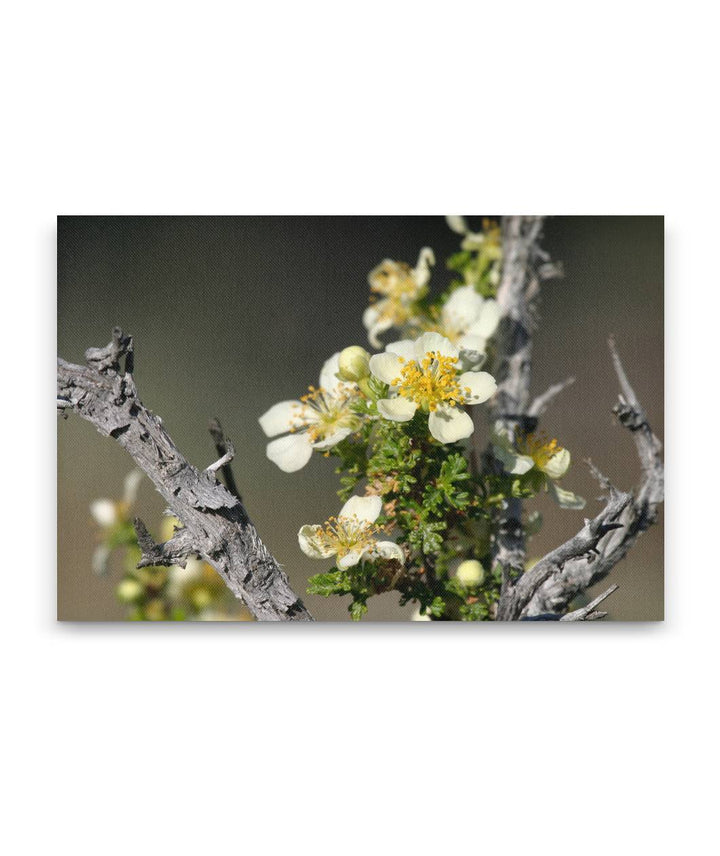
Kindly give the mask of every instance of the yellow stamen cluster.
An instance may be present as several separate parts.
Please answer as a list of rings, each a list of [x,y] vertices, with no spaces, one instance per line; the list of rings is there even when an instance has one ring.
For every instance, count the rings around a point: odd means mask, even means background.
[[[518,441],[518,448],[521,453],[531,457],[539,469],[544,469],[552,458],[564,449],[555,438],[549,439],[544,433],[534,433],[526,436]]]
[[[366,521],[360,521],[355,514],[351,516],[331,517],[318,529],[313,538],[321,547],[330,550],[340,558],[355,550],[365,550],[370,548],[373,544],[377,533],[382,529]]]
[[[464,404],[471,391],[469,387],[462,388],[458,379],[458,358],[443,355],[438,352],[428,352],[419,363],[410,360],[403,366],[400,377],[394,379],[393,386],[397,386],[399,395],[414,401],[425,411],[435,411],[440,404],[454,407]],[[406,362],[401,357],[400,362]]]
[[[348,391],[339,389],[330,394],[325,388],[310,386],[308,393],[300,397],[302,404],[296,407],[297,413],[293,416],[290,426],[290,433],[295,433],[298,429],[306,430],[312,442],[319,442],[340,428],[351,427],[358,418],[350,411],[349,404],[355,395],[354,391]]]
[[[407,263],[387,260],[376,267],[371,273],[369,277],[371,291],[395,299],[404,299],[416,297],[418,287],[413,275],[413,271]]]

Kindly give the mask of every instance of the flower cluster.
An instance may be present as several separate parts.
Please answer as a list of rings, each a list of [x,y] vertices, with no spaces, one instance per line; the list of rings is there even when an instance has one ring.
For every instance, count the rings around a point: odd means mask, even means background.
[[[313,559],[334,561],[332,569],[311,577],[308,592],[325,596],[350,594],[352,618],[361,618],[372,595],[391,590],[399,592],[401,604],[415,603],[417,619],[492,620],[500,589],[501,569],[494,565],[494,522],[511,497],[529,498],[547,490],[562,508],[581,509],[585,501],[557,483],[569,470],[571,454],[556,441],[537,434],[512,435],[501,432],[502,419],[490,420],[485,440],[476,435],[483,430],[479,406],[491,402],[498,388],[493,372],[494,339],[503,318],[495,295],[501,278],[502,248],[500,228],[486,220],[482,231],[472,231],[463,217],[448,217],[448,226],[462,237],[460,250],[448,259],[447,268],[458,276],[433,296],[429,284],[435,257],[431,249],[422,248],[415,266],[386,258],[369,273],[370,303],[362,318],[374,354],[355,344],[333,355],[322,367],[319,386],[298,399],[276,403],[258,420],[268,438],[267,457],[288,474],[306,466],[315,451],[337,459],[344,504],[335,518],[302,526],[297,536],[302,553]],[[380,335],[397,330],[394,340],[383,346]],[[528,517],[528,536],[538,519]]]

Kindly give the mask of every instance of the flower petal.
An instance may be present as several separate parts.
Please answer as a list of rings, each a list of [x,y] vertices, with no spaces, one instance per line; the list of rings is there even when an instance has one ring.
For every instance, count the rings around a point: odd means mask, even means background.
[[[127,506],[130,507],[134,504],[137,496],[138,489],[143,477],[143,472],[138,469],[133,469],[126,477],[124,481],[124,492],[123,499]]]
[[[430,278],[430,266],[435,264],[435,258],[433,250],[428,247],[423,247],[420,251],[416,265],[413,271],[414,278],[418,289],[422,289],[428,282]]]
[[[381,307],[384,301],[380,301],[373,306],[368,307],[363,314],[363,323],[368,331],[368,339],[371,345],[376,348],[383,348],[382,342],[378,338],[378,334],[384,332],[393,326],[392,318],[383,316]]]
[[[415,357],[415,344],[414,340],[406,339],[389,343],[385,348],[386,352],[392,353],[404,358],[407,361],[414,361]]]
[[[447,224],[451,230],[458,234],[464,235],[468,233],[469,230],[465,218],[459,215],[446,215],[446,220]]]
[[[414,350],[416,362],[421,362],[425,355],[430,352],[436,352],[444,356],[454,358],[458,358],[459,354],[458,348],[450,342],[447,338],[436,332],[429,332],[422,335],[415,341]]]
[[[480,316],[484,302],[481,296],[472,285],[459,287],[452,293],[442,309],[442,318],[445,323],[462,332],[466,331]]]
[[[534,467],[534,461],[530,456],[524,455],[520,455],[507,446],[501,445],[493,442],[493,452],[496,458],[502,463],[504,471],[509,474],[522,475]]]
[[[90,505],[90,512],[95,521],[101,526],[108,527],[114,524],[117,519],[117,511],[115,503],[112,500],[103,498],[93,501]]]
[[[260,425],[266,436],[271,437],[287,432],[306,423],[306,420],[299,418],[299,414],[303,411],[303,406],[299,400],[288,400],[277,403],[267,410],[258,420]]]
[[[268,443],[266,450],[267,457],[283,471],[288,473],[297,471],[307,464],[312,454],[312,445],[308,434],[304,433],[290,434]]]
[[[491,337],[496,331],[500,320],[500,307],[496,300],[490,298],[482,301],[482,305],[474,322],[468,330],[469,333],[480,336],[486,339]]]
[[[382,499],[378,496],[352,496],[345,504],[339,513],[337,518],[356,518],[361,522],[373,523],[379,515],[382,509]]]
[[[549,493],[562,509],[567,509],[580,510],[585,507],[586,500],[570,491],[561,488],[553,482],[548,481],[547,485]]]
[[[558,479],[565,475],[571,463],[571,457],[570,453],[567,449],[563,448],[552,457],[541,469],[552,479]]]
[[[430,413],[428,422],[429,430],[433,437],[443,443],[451,443],[470,436],[473,432],[474,426],[472,419],[463,409],[454,407],[439,407],[434,411]]]
[[[341,570],[345,570],[358,564],[362,558],[364,552],[360,549],[356,549],[350,551],[336,561],[336,566]]]
[[[394,560],[403,565],[405,561],[405,556],[401,547],[393,541],[377,541],[369,552],[371,557],[379,557],[388,560]]]
[[[323,528],[318,525],[303,525],[298,533],[298,543],[303,553],[307,556],[314,559],[323,559],[334,555],[334,550],[326,544],[324,544],[322,539],[318,538],[318,534]]]
[[[478,371],[480,372],[465,372],[459,376],[458,381],[464,393],[466,387],[472,390],[470,394],[465,393],[467,404],[478,404],[486,401],[493,396],[497,389],[497,385],[493,376],[486,372]]]
[[[399,396],[391,399],[380,399],[377,403],[377,409],[381,416],[391,421],[398,422],[406,422],[412,419],[418,407],[418,403]]]
[[[391,385],[401,374],[404,363],[400,359],[397,354],[389,352],[376,354],[371,357],[369,363],[370,370],[374,376],[385,383]]]
[[[313,448],[319,451],[324,451],[333,447],[354,432],[352,428],[340,428],[320,441],[313,443]]]

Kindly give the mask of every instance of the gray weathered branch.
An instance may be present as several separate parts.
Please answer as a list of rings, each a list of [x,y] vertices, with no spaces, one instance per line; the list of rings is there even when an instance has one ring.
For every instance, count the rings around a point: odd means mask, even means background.
[[[215,568],[235,595],[242,600],[258,620],[313,620],[290,586],[286,574],[261,541],[240,500],[217,481],[212,468],[201,473],[184,458],[157,417],[140,402],[132,375],[132,339],[116,327],[111,343],[104,348],[91,348],[86,353],[87,366],[79,366],[58,359],[58,404],[64,414],[72,410],[93,424],[101,434],[113,437],[132,456],[136,463],[150,478],[184,528],[163,545],[155,545],[141,522],[137,529],[144,560],[181,562],[195,552]],[[217,466],[227,466],[230,449],[226,449]],[[119,366],[122,358],[126,360],[124,372]]]
[[[531,569],[523,574],[501,604],[502,617],[508,619],[564,611],[576,596],[607,576],[615,565],[622,560],[642,532],[646,531],[657,519],[657,507],[664,499],[663,467],[660,455],[661,444],[650,428],[646,415],[628,380],[612,338],[609,345],[622,392],[614,409],[620,422],[633,433],[642,468],[642,480],[634,492],[621,492],[591,464],[591,470],[607,492],[606,505],[593,520],[588,520],[578,534],[545,556]]]
[[[498,384],[498,390],[492,401],[490,417],[495,430],[503,432],[513,439],[518,431],[528,430],[527,420],[529,404],[532,348],[533,302],[539,291],[539,282],[556,272],[552,266],[548,267],[548,258],[539,245],[543,222],[543,217],[510,216],[503,218],[503,265],[497,300],[502,314],[497,335],[496,359],[493,372]],[[520,499],[509,499],[495,521],[496,536],[493,547],[493,561],[502,567],[503,575],[502,589],[505,593],[524,569],[525,559],[525,540],[521,522],[522,506]]]

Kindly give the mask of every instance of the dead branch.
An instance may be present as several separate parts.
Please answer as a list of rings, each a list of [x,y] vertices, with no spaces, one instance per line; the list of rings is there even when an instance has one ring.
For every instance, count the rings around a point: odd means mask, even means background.
[[[143,558],[140,563],[182,563],[191,554],[198,554],[216,569],[233,593],[245,603],[258,620],[313,620],[290,586],[286,574],[261,541],[240,500],[216,480],[213,467],[201,473],[184,458],[157,417],[140,402],[132,375],[132,338],[115,327],[112,340],[106,348],[91,348],[86,353],[87,366],[79,366],[58,359],[58,406],[64,416],[70,409],[93,424],[101,434],[112,437],[130,454],[136,463],[149,477],[183,526],[165,545],[155,545],[141,521],[136,523]],[[232,448],[225,448],[216,467],[226,467],[232,455]],[[119,367],[122,357],[125,361],[124,371]]]
[[[609,346],[622,391],[614,411],[621,423],[633,433],[642,467],[642,480],[634,492],[621,492],[590,463],[593,473],[607,492],[605,508],[592,520],[588,520],[578,534],[548,554],[531,569],[523,574],[501,602],[498,611],[506,621],[522,617],[564,611],[576,596],[607,576],[615,565],[622,560],[639,536],[657,520],[657,507],[664,499],[663,467],[660,455],[661,445],[651,429],[646,416],[628,380],[612,338]]]

